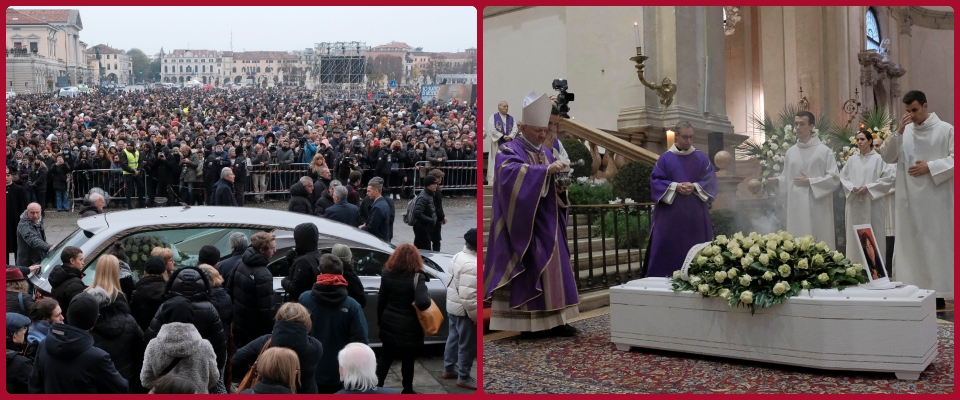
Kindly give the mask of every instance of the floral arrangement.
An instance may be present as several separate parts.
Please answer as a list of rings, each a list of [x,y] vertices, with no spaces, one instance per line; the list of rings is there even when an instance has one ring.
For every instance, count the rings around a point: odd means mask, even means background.
[[[778,115],[776,123],[767,115],[762,117],[754,116],[752,121],[756,129],[764,132],[764,142],[760,143],[754,140],[747,140],[737,147],[737,151],[740,156],[749,159],[758,159],[760,168],[760,180],[762,181],[769,177],[779,176],[782,172],[786,151],[798,141],[793,127],[795,114],[801,109],[794,105],[787,105]],[[812,137],[820,137],[821,128],[828,124],[824,115],[816,116],[816,123],[812,132]]]
[[[866,283],[867,279],[861,264],[853,264],[839,252],[830,250],[824,241],[815,242],[811,235],[795,238],[787,232],[781,231],[762,236],[754,232],[746,236],[739,232],[728,238],[721,234],[696,254],[688,268],[686,280],[682,278],[681,271],[674,271],[672,279],[672,290],[677,291],[695,291],[706,297],[721,297],[732,307],[747,306],[753,314],[759,308],[766,308],[781,303],[784,299],[798,295],[801,291],[819,288],[843,290],[846,286]]]
[[[568,189],[568,194],[571,204],[580,205],[607,204],[614,196],[609,184],[603,179],[593,179],[586,177],[579,177],[572,183]]]

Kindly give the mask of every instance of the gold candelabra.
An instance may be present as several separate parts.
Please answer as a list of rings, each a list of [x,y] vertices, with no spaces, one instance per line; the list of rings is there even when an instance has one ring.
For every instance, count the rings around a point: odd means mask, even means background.
[[[659,98],[660,103],[665,106],[671,106],[673,99],[678,87],[667,77],[664,78],[660,85],[655,85],[647,81],[644,76],[644,63],[649,57],[642,55],[641,47],[636,47],[637,55],[629,59],[636,63],[635,67],[636,67],[639,80],[645,86],[656,92]]]

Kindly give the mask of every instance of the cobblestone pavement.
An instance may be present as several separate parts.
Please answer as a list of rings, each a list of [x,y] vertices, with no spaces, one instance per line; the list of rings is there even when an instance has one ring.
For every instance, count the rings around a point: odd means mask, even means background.
[[[417,392],[434,394],[451,393],[465,394],[474,392],[456,386],[456,379],[445,380],[440,377],[443,367],[443,345],[431,345],[424,348],[416,363],[414,377],[414,388]],[[452,254],[461,251],[463,247],[463,234],[471,228],[477,227],[477,200],[472,197],[444,198],[444,206],[448,221],[443,230],[443,240],[441,244],[441,251]],[[52,243],[58,243],[77,228],[76,222],[78,218],[78,212],[56,212],[48,209],[44,218],[44,224],[48,240]],[[402,222],[402,215],[406,208],[407,200],[395,200],[397,211],[394,244],[413,242],[414,236],[411,228]],[[401,390],[400,360],[393,364],[384,385]],[[252,207],[285,210],[287,206],[287,201],[274,201],[261,204],[249,203],[244,207]],[[118,211],[119,207],[107,207],[105,212]],[[476,362],[474,362],[473,372],[476,377]]]

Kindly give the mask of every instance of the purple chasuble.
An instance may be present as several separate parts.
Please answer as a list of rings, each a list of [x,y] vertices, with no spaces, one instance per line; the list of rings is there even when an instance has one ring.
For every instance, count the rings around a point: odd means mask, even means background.
[[[579,300],[566,240],[567,210],[559,206],[553,178],[547,175],[547,165],[555,160],[552,154],[541,146],[539,150],[532,148],[522,140],[515,140],[502,145],[496,157],[496,179],[493,196],[493,217],[484,266],[484,300],[490,300],[497,289],[507,288],[510,294],[509,307],[521,311],[553,311],[578,304]],[[548,189],[546,197],[541,197],[541,191],[546,183]]]
[[[650,179],[653,199],[657,200],[653,211],[652,230],[651,252],[646,277],[671,277],[674,271],[679,270],[690,248],[696,244],[714,240],[708,202],[703,201],[697,194],[696,190],[689,195],[682,195],[678,192],[674,193],[673,204],[665,204],[664,198],[671,184],[684,182],[697,183],[709,195],[708,199],[711,203],[718,190],[717,178],[708,157],[702,151],[697,150],[687,155],[680,155],[670,152],[663,154],[658,160]]]

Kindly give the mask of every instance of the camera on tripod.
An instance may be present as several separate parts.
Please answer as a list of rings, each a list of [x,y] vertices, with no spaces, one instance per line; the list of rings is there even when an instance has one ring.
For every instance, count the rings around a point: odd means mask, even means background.
[[[552,85],[553,89],[560,92],[557,98],[557,103],[561,118],[569,119],[568,113],[570,110],[568,103],[575,100],[575,94],[567,91],[568,89],[567,79],[554,79]]]

